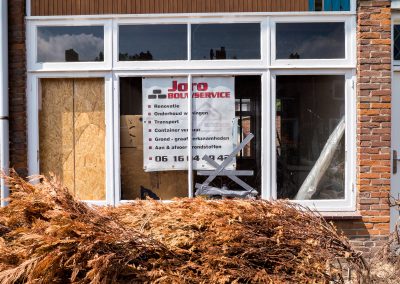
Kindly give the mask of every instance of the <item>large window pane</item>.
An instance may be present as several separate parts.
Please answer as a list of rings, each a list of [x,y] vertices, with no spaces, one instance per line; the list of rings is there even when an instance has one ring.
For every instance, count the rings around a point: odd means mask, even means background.
[[[180,162],[187,162],[187,149],[169,151],[165,154],[166,150],[160,148],[170,146],[176,136],[174,132],[169,132],[172,124],[179,120],[180,124],[184,129],[187,115],[182,112],[178,114],[172,113],[171,108],[174,104],[167,102],[166,96],[162,91],[164,86],[156,86],[150,93],[144,93],[143,78],[139,77],[120,78],[120,152],[121,174],[121,200],[145,199],[149,197],[155,199],[169,200],[178,197],[188,197],[188,174],[186,170],[154,170],[157,164],[161,167],[168,163],[173,163],[174,157],[184,157],[183,161],[179,158]],[[187,144],[187,140],[179,142],[181,147]],[[151,162],[153,168],[143,168]],[[143,103],[146,98],[148,104]]]
[[[208,115],[194,115],[194,128],[198,128],[193,132],[194,145],[202,146],[207,144],[211,146],[221,146],[226,149],[208,150],[201,152],[197,150],[200,160],[204,154],[209,155],[217,164],[221,164],[233,150],[238,145],[251,133],[254,137],[237,155],[234,160],[234,165],[229,167],[230,170],[249,171],[253,173],[246,176],[238,176],[242,181],[255,190],[254,196],[259,196],[261,193],[261,76],[235,76],[234,78],[212,77],[193,78],[194,82],[199,82],[204,81],[209,83],[221,80],[220,89],[227,86],[226,81],[232,80],[230,88],[232,91],[230,100],[214,98],[214,105],[209,104],[210,99],[194,98],[193,102],[194,106],[194,110],[199,109]],[[218,189],[208,196],[214,198],[224,198],[228,196],[233,192],[235,197],[246,192],[248,189],[227,177],[222,175],[215,178],[210,184],[210,186]],[[232,137],[221,142],[222,138],[215,141],[199,143],[195,139],[199,137],[207,137],[211,138],[220,136]],[[208,176],[204,176],[200,175],[201,171],[195,171],[195,183],[199,184],[203,184]],[[218,90],[213,83],[213,91]],[[200,118],[205,122],[199,122]],[[200,166],[195,170],[201,170]]]
[[[195,24],[191,26],[192,53],[191,58],[195,60],[209,60],[240,59],[260,59],[260,24],[246,24]]]
[[[276,108],[276,128],[277,178],[278,198],[285,198],[301,200],[314,199],[344,199],[345,153],[344,123],[345,103],[345,76],[277,76]]]
[[[345,58],[345,30],[344,23],[276,23],[276,59],[334,59]]]
[[[183,60],[187,59],[187,25],[121,25],[119,28],[119,61],[139,61],[162,60]]]
[[[52,27],[38,27],[37,30],[38,37],[37,46],[37,62],[78,62],[82,61],[86,62],[97,61],[104,61],[104,26],[54,26]]]

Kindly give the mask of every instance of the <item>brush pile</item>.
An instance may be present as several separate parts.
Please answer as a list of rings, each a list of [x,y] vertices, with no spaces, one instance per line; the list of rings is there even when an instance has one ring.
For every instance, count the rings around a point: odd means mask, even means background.
[[[182,199],[168,204],[154,201],[142,201],[114,208],[108,207],[94,208],[74,199],[56,178],[47,179],[40,176],[41,182],[33,186],[13,173],[7,180],[12,192],[10,206],[0,209],[0,283],[221,283],[312,283],[343,282],[341,265],[345,265],[360,273],[366,268],[361,256],[352,249],[347,239],[337,233],[333,225],[327,223],[319,217],[288,202],[242,201],[237,200],[207,201],[200,199]]]
[[[396,228],[396,229],[391,235],[386,245],[376,253],[373,256],[370,261],[371,265],[371,275],[370,279],[371,283],[382,284],[398,284],[400,281],[400,218]],[[389,203],[393,207],[400,211],[400,200],[391,199]]]

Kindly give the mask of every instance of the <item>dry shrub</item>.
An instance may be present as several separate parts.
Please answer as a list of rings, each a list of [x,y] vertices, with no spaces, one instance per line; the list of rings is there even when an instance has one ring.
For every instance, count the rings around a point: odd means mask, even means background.
[[[148,271],[157,268],[157,262],[163,259],[168,259],[169,250],[159,242],[147,237],[130,227],[125,226],[110,216],[106,216],[85,204],[74,199],[64,187],[54,178],[48,180],[42,176],[42,183],[35,185],[26,182],[15,174],[6,178],[12,192],[10,205],[0,210],[0,223],[4,229],[0,241],[0,283],[104,283],[121,282],[128,278],[130,282],[142,282],[148,279]]]
[[[12,190],[11,202],[8,207],[0,209],[0,283],[219,283],[314,283],[343,282],[341,263],[361,273],[366,267],[360,255],[353,250],[346,238],[338,234],[333,225],[327,223],[320,217],[294,204],[282,201],[275,202],[230,200],[220,201],[207,201],[200,199],[183,199],[168,203],[152,201],[139,201],[133,204],[116,207],[92,208],[72,197],[55,178],[48,179],[41,177],[41,183],[31,185],[13,173],[7,180]]]
[[[400,218],[399,221],[394,232],[390,235],[389,240],[383,247],[373,255],[370,261],[371,269],[371,283],[384,284],[396,284],[400,283]],[[400,212],[400,200],[392,200],[389,202],[391,206],[397,208]]]

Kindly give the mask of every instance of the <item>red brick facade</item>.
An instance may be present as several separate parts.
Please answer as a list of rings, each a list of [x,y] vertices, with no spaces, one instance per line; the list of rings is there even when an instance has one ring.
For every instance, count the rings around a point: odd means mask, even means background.
[[[9,106],[10,116],[9,114],[10,128],[10,165],[18,171],[23,176],[27,176],[27,149],[26,114],[26,58],[25,35],[25,0],[8,1],[9,17],[8,15],[9,25]]]
[[[336,221],[336,223],[354,242],[365,253],[371,252],[373,247],[378,247],[387,237],[389,233],[390,212],[388,202],[390,191],[390,181],[391,171],[390,166],[391,120],[391,18],[390,1],[378,0],[371,1],[365,0],[359,0],[357,10],[357,108],[357,207],[363,217],[357,219]],[[20,0],[9,1],[9,15],[10,109],[10,164],[22,175],[27,175],[27,145],[26,122],[26,69],[25,26],[24,18],[25,12],[25,0]]]
[[[371,1],[360,0],[357,6],[357,190],[357,208],[363,217],[353,220],[344,220],[336,223],[353,241],[360,250],[368,254],[378,249],[388,237],[390,229],[390,211],[388,200],[390,193],[391,163],[391,58],[391,16],[390,1],[377,0]]]

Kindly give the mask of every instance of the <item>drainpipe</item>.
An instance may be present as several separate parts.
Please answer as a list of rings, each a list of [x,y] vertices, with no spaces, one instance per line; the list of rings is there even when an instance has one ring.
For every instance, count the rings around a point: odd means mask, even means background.
[[[0,69],[0,139],[0,170],[8,174],[9,162],[9,122],[8,117],[9,113],[8,102],[8,9],[7,0],[0,0]],[[1,207],[7,205],[6,199],[9,197],[9,190],[3,179],[0,180],[1,200]]]

